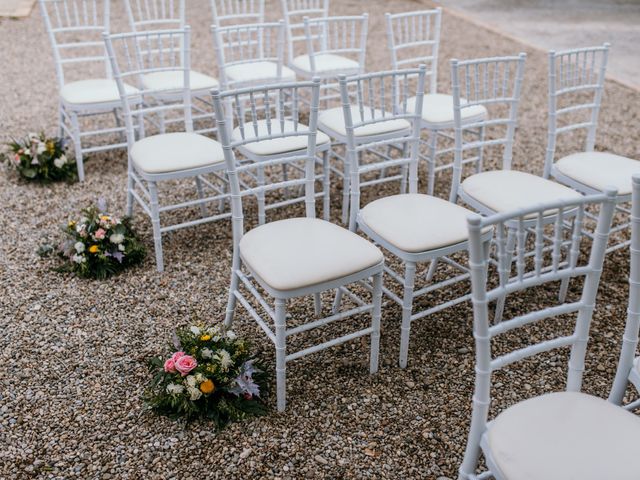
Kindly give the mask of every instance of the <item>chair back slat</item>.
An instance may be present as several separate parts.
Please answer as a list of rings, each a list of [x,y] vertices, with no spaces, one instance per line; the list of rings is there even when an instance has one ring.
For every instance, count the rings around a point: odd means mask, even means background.
[[[288,61],[292,63],[295,56],[307,53],[307,47],[304,23],[303,21],[304,17],[313,18],[319,17],[323,18],[328,17],[329,4],[329,0],[281,0],[286,32]]]
[[[343,56],[357,61],[360,66],[361,71],[364,71],[366,56],[366,46],[368,26],[368,13],[358,16],[327,17],[315,18],[304,17],[303,21],[308,53],[312,72],[316,70],[315,57],[325,54],[331,54]]]
[[[630,218],[631,226],[629,289],[629,296],[627,314],[627,319],[623,336],[622,345],[615,378],[608,400],[618,405],[622,403],[628,385],[630,372],[634,367],[633,363],[637,353],[640,329],[640,175],[634,175],[632,185],[632,205]]]
[[[460,478],[468,479],[475,478],[482,437],[486,431],[491,401],[491,377],[494,372],[518,361],[559,348],[570,347],[566,391],[580,391],[585,361],[587,341],[615,206],[616,190],[608,188],[605,193],[580,198],[576,200],[550,203],[486,217],[475,215],[468,218],[469,242],[469,264],[471,272],[473,312],[473,327],[476,349],[476,374],[471,425],[464,458],[460,470]],[[555,219],[559,216],[549,212],[584,210],[588,208],[598,210],[596,230],[587,260],[582,264],[568,262],[556,268],[554,258],[543,258],[543,251],[538,245],[543,234],[543,223],[549,221],[544,227],[563,230],[564,225],[558,225]],[[524,291],[530,288],[543,286],[563,279],[574,277],[583,277],[582,293],[579,300],[545,308],[534,308],[529,312],[491,326],[489,314],[489,303],[505,295]],[[529,229],[524,218],[538,218],[537,224],[534,230],[537,238],[533,243],[534,260],[528,263],[530,270],[520,272],[505,283],[501,278],[497,287],[489,288],[491,243],[482,238],[487,228],[493,228],[500,247],[504,252],[504,228],[517,229],[518,233]],[[541,340],[530,339],[529,345],[503,353],[501,349],[493,348],[493,340],[503,334],[559,316],[573,314],[575,318],[573,332],[569,334],[555,332],[552,337]],[[552,242],[558,242],[560,237],[553,232],[545,234]]]
[[[213,101],[220,141],[223,148],[231,194],[234,242],[235,247],[244,234],[243,214],[243,199],[293,187],[304,187],[303,200],[305,204],[306,217],[315,217],[315,181],[316,143],[319,90],[319,80],[244,88],[222,92],[213,91]],[[252,143],[290,139],[304,137],[306,146],[288,155],[279,155],[267,160],[240,164],[236,159],[235,150]],[[274,176],[266,175],[263,182],[257,185],[249,182],[258,175],[264,176],[265,168],[294,163],[304,163],[302,176],[282,181],[276,181]],[[308,126],[304,126],[297,121],[298,108],[297,104],[302,97],[311,99]],[[290,198],[286,203],[294,203]]]
[[[454,106],[454,160],[450,201],[456,202],[462,177],[465,152],[471,150],[475,153],[478,149],[495,146],[502,147],[502,169],[511,169],[513,144],[517,122],[517,117],[526,53],[515,56],[496,57],[461,61],[455,59],[451,60],[453,102]],[[488,115],[477,121],[463,121],[465,110],[482,107],[489,111]],[[491,134],[484,134],[480,137],[464,135],[467,131],[478,128],[491,129]]]
[[[440,39],[442,9],[439,7],[435,9],[395,14],[385,13],[386,20],[387,40],[393,69],[416,67],[421,64],[427,65],[426,78],[429,93],[436,93],[437,87],[438,54]]]
[[[110,0],[39,0],[40,8],[53,51],[57,79],[60,89],[65,83],[65,76],[73,65],[74,76],[83,79],[106,75],[107,79],[111,77],[111,73],[109,63],[101,37],[102,31],[109,31],[110,17]],[[98,73],[96,69],[98,64],[102,72]]]
[[[545,179],[550,176],[555,155],[558,136],[564,133],[579,131],[586,131],[585,142],[585,151],[594,151],[598,117],[601,104],[610,44],[606,43],[602,46],[549,52],[548,107],[548,134],[544,173]]]
[[[220,27],[225,26],[236,25],[246,23],[264,23],[265,19],[264,0],[210,0],[213,19],[213,24]]]

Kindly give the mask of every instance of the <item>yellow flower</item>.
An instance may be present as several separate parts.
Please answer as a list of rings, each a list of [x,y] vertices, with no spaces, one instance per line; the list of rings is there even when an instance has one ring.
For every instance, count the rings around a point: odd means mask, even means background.
[[[55,151],[55,143],[52,141],[50,140],[46,142],[46,146],[48,153],[53,154]]]
[[[211,336],[207,334],[205,334],[200,337],[201,342],[202,341],[209,341],[211,338]]]
[[[205,394],[209,394],[213,392],[215,390],[215,386],[213,382],[209,379],[208,379],[201,383],[199,387],[201,391]]]
[[[68,227],[70,228],[74,228],[76,224],[76,222],[74,221],[69,221],[68,223]]]
[[[99,247],[96,245],[91,245],[89,248],[89,252],[92,253],[97,253],[99,251]]]

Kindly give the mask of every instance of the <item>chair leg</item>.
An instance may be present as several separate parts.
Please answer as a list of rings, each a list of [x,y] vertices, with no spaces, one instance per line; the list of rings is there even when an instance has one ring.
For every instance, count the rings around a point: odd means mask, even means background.
[[[276,378],[277,400],[277,410],[281,412],[285,410],[286,404],[286,300],[282,299],[275,299],[275,324],[276,346]]]
[[[281,163],[282,173],[282,177],[284,182],[288,181],[288,164],[284,163],[282,165]],[[285,186],[284,191],[284,195],[287,199],[291,197],[290,188]]]
[[[226,311],[224,324],[226,328],[230,328],[232,326],[234,314],[236,306],[237,300],[235,293],[238,289],[239,283],[239,278],[236,272],[239,267],[239,262],[234,257],[232,268],[229,295]]]
[[[403,194],[407,193],[407,185],[408,179],[409,165],[404,163],[401,167],[401,176],[400,193]],[[406,158],[407,149],[408,147],[408,143],[404,142],[402,147],[401,156],[402,158]]]
[[[581,236],[580,232],[579,234],[573,236],[568,254],[568,260],[569,268],[573,269],[577,262],[577,258],[579,254],[579,247]],[[561,282],[559,294],[559,302],[564,304],[568,292],[568,288],[570,280],[570,277],[565,277]],[[577,221],[574,217],[573,222],[573,226],[575,229],[575,222]]]
[[[439,260],[438,258],[434,258],[430,263],[425,279],[426,278],[426,282],[430,282],[435,274]]]
[[[339,287],[336,291],[336,293],[332,307],[332,313],[334,314],[338,313],[338,312],[340,308],[342,296],[342,291]]]
[[[323,173],[323,216],[324,220],[329,221],[330,219],[330,187],[331,189],[330,180],[330,172],[329,151],[325,151],[322,155]]]
[[[435,188],[435,174],[436,162],[437,142],[438,134],[437,130],[429,130],[429,156],[427,160],[427,173],[428,177],[427,188],[427,195],[433,195]]]
[[[321,294],[318,292],[314,294],[314,311],[315,315],[319,317],[321,315],[322,311],[322,305]]]
[[[59,116],[58,133],[58,137],[60,138],[64,138],[65,131],[63,126],[65,119],[65,118],[62,105],[61,103],[59,106]]]
[[[122,128],[122,125],[118,110],[117,108],[113,108],[113,113],[116,125],[118,128]],[[126,139],[126,135],[123,129],[119,133],[120,138],[123,143]]]
[[[153,229],[154,245],[155,249],[156,263],[158,272],[164,271],[163,258],[162,241],[160,228],[159,207],[157,187],[155,182],[148,182],[148,188],[150,196],[150,205],[152,218],[151,218]]]
[[[132,173],[132,167],[130,166],[128,168],[127,183],[127,187],[126,210],[126,215],[131,218],[133,214],[133,208],[134,200],[133,191],[135,187],[134,180]]]
[[[412,309],[413,303],[414,285],[416,266],[415,262],[407,262],[405,266],[404,291],[402,311],[401,339],[400,344],[400,349],[399,364],[400,368],[405,368],[407,364],[410,333]]]
[[[370,374],[375,374],[378,370],[379,356],[380,334],[381,307],[382,301],[382,291],[383,273],[381,272],[373,276],[373,286],[372,299],[373,303],[372,320],[372,329],[370,351]]]
[[[348,157],[349,155],[345,152],[343,167],[343,188],[342,211],[342,223],[346,225],[348,221],[349,217],[350,191],[350,174],[351,170],[350,161]]]
[[[199,199],[201,200],[204,199],[204,194],[202,182],[200,177],[196,175],[195,179],[196,187]],[[204,203],[200,203],[200,209],[201,215],[203,218],[207,216],[208,215],[206,206]]]
[[[478,151],[478,159],[476,165],[476,173],[481,173],[483,169],[483,150],[482,143],[484,142],[485,134],[485,126],[481,126],[478,131],[479,141],[480,145]]]
[[[265,194],[264,190],[259,190],[257,194],[258,206],[258,213],[259,225],[263,225],[266,220],[266,215]],[[257,181],[259,186],[261,187],[265,185],[264,167],[258,167],[257,172]]]
[[[69,114],[71,121],[72,132],[74,147],[74,152],[76,160],[78,177],[79,181],[83,182],[85,177],[84,173],[83,158],[80,133],[79,120],[77,114],[74,112],[70,112]]]

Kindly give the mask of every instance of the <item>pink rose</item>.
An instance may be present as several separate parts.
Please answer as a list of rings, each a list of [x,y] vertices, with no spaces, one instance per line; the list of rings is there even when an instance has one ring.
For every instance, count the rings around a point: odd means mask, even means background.
[[[94,235],[96,239],[104,239],[106,234],[106,232],[104,229],[100,228],[95,232],[95,234]]]
[[[174,362],[174,363],[180,358],[186,355],[185,354],[183,351],[178,351],[173,354],[171,358]]]
[[[177,371],[181,373],[182,376],[186,376],[190,372],[197,367],[197,362],[195,358],[189,355],[184,355],[180,357],[175,361],[175,367]]]
[[[176,373],[175,363],[173,359],[171,358],[170,358],[165,361],[164,366],[164,371],[170,373]]]

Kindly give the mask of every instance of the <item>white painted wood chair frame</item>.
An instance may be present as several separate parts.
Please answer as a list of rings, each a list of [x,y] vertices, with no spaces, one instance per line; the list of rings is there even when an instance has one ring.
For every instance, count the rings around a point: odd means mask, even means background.
[[[315,197],[314,193],[316,153],[315,148],[320,82],[318,78],[311,81],[261,87],[246,88],[222,93],[213,91],[214,106],[224,153],[231,194],[234,249],[232,264],[230,293],[225,320],[227,327],[232,324],[235,309],[238,300],[275,345],[276,358],[277,408],[282,412],[286,405],[286,363],[306,355],[364,336],[371,336],[370,373],[376,373],[378,366],[383,264],[379,264],[343,278],[299,289],[283,291],[274,289],[248,268],[239,255],[239,243],[244,234],[243,213],[243,198],[264,192],[304,185],[306,217],[315,218]],[[257,123],[252,119],[254,135],[245,139],[232,141],[225,123],[228,117],[225,112],[226,98],[233,98],[236,104],[240,103],[242,98],[253,94],[282,98],[284,94],[277,94],[276,90],[290,90],[292,98],[300,98],[302,89],[310,90],[306,97],[311,99],[311,106],[308,129],[282,133],[277,133],[277,129],[264,136],[259,135]],[[305,161],[305,178],[264,184],[256,188],[241,189],[239,174],[255,169],[258,165],[251,163],[239,166],[232,151],[252,141],[293,136],[307,136],[308,142],[306,151],[299,153],[299,158]],[[341,288],[353,283],[366,283],[373,276],[372,303],[367,303],[349,290],[349,296],[358,306],[349,310],[314,320],[293,328],[286,328],[287,301],[292,298],[313,295],[317,316],[321,313],[320,292]],[[372,321],[369,327],[287,355],[287,337],[365,312],[372,312]],[[266,319],[251,306],[241,287],[245,287],[270,319]],[[275,308],[257,291],[256,282],[275,300]],[[291,161],[291,157],[278,157],[263,163],[273,166]],[[273,123],[281,122],[283,116],[270,118]],[[267,321],[273,322],[274,328],[268,325]]]
[[[472,480],[490,478],[506,480],[497,468],[486,442],[488,416],[491,400],[491,374],[510,364],[541,353],[564,347],[571,347],[566,391],[580,392],[590,325],[593,312],[614,210],[616,190],[607,190],[606,192],[581,198],[571,202],[556,202],[486,217],[472,216],[468,219],[470,264],[472,283],[472,298],[474,314],[474,335],[476,346],[476,375],[471,424],[465,455],[459,471],[459,480]],[[600,208],[596,229],[587,265],[566,265],[562,268],[552,257],[550,268],[544,269],[545,258],[549,260],[541,248],[544,238],[543,227],[548,210],[578,210],[582,217],[588,206]],[[512,294],[560,280],[578,277],[585,278],[580,300],[529,312],[491,326],[488,306],[490,302],[499,300],[504,294]],[[487,280],[490,262],[488,245],[482,236],[482,228],[492,227],[497,232],[516,229],[518,239],[523,239],[527,231],[526,225],[528,215],[536,219],[536,239],[533,252],[534,256],[527,273],[525,262],[525,242],[519,240],[517,248],[518,266],[518,276],[511,282],[487,291]],[[517,349],[496,357],[492,355],[492,340],[502,334],[518,328],[558,316],[572,313],[577,314],[574,332],[570,335],[559,336]],[[482,449],[489,470],[476,475],[477,464]],[[555,247],[559,249],[564,226],[552,224],[555,231],[554,236]],[[496,243],[498,256],[506,254],[506,243],[504,238]]]
[[[286,130],[285,126],[293,122],[294,131],[304,127],[299,118],[301,112],[300,103],[304,101],[298,97],[299,89],[289,90],[282,88],[264,89],[263,96],[258,89],[248,90],[246,97],[225,95],[226,103],[227,125],[235,127],[241,138],[231,138],[237,141],[242,140],[235,148],[245,158],[237,160],[239,165],[248,161],[257,165],[243,172],[257,185],[253,187],[258,203],[258,219],[260,226],[266,222],[266,213],[270,210],[305,201],[305,196],[291,196],[297,190],[285,186],[284,191],[285,199],[268,205],[265,199],[265,190],[259,188],[266,184],[265,166],[273,165],[274,160],[282,169],[283,182],[288,180],[290,170],[305,175],[305,165],[300,166],[306,159],[306,149],[282,152],[266,155],[259,154],[246,147],[246,143],[257,135],[255,128],[261,122],[265,122],[267,128],[278,128]],[[315,152],[319,156],[316,160],[321,172],[314,175],[317,182],[321,182],[322,190],[314,193],[316,198],[322,198],[324,220],[329,220],[330,208],[330,185],[329,154],[330,142],[319,146],[316,141]],[[249,182],[238,176],[241,187],[246,190],[252,189]],[[282,138],[274,135],[278,132],[267,131],[273,134],[273,138]],[[293,131],[291,137],[295,136]],[[289,162],[285,161],[289,157]]]
[[[52,47],[58,87],[61,92],[65,84],[65,68],[73,66],[79,67],[89,64],[103,63],[105,67],[105,79],[112,79],[109,63],[100,34],[109,29],[110,13],[110,0],[83,0],[80,5],[77,1],[67,0],[39,0],[42,15]],[[128,145],[124,140],[125,127],[121,123],[120,100],[105,102],[72,104],[67,102],[60,95],[58,111],[60,136],[67,135],[73,142],[79,180],[84,181],[84,156],[90,153],[124,148]],[[85,117],[108,114],[115,115],[115,127],[92,129],[81,127],[80,120]],[[97,137],[118,134],[122,137],[120,142],[89,146],[84,146],[84,140],[88,137]],[[95,38],[88,41],[84,36]]]
[[[291,68],[294,58],[298,54],[307,53],[307,41],[304,23],[304,18],[325,18],[329,16],[329,0],[281,0],[281,4],[286,31],[287,51],[287,64]]]
[[[630,218],[631,228],[630,263],[629,288],[629,300],[627,314],[627,318],[616,375],[608,400],[615,404],[621,405],[629,382],[633,385],[638,393],[640,393],[640,368],[638,368],[639,358],[637,351],[640,327],[640,175],[635,175],[633,179],[632,202],[632,210]],[[623,406],[627,409],[632,410],[640,408],[640,398]]]
[[[368,14],[365,13],[361,15],[303,18],[306,53],[309,57],[310,72],[300,68],[292,60],[289,66],[300,78],[319,77],[322,82],[320,101],[326,105],[329,100],[339,98],[339,91],[337,79],[338,75],[357,75],[365,72],[367,36],[368,30]],[[318,70],[316,63],[317,56],[329,54],[351,59],[357,62],[358,68],[337,68],[333,70]],[[292,52],[295,44],[289,43],[289,51]]]
[[[383,293],[402,308],[401,338],[399,358],[399,364],[402,369],[407,365],[411,323],[436,312],[470,299],[470,294],[418,312],[413,313],[413,303],[415,299],[469,278],[468,269],[446,256],[454,253],[468,250],[466,241],[440,248],[421,252],[408,252],[398,248],[380,236],[365,223],[360,216],[360,194],[362,186],[379,184],[381,179],[361,183],[361,178],[364,173],[401,166],[404,172],[400,177],[406,183],[408,173],[408,188],[410,194],[418,193],[418,169],[422,103],[425,81],[426,65],[416,69],[408,69],[366,74],[347,78],[341,75],[340,84],[344,117],[347,134],[346,139],[350,181],[349,185],[350,201],[349,228],[353,231],[361,230],[374,242],[401,260],[405,268],[404,274],[397,272],[385,263],[385,272],[388,278],[402,287],[403,294],[402,299],[387,286],[383,286]],[[417,289],[415,285],[416,264],[432,261],[438,257],[462,271],[460,275]],[[411,123],[411,131],[400,130],[380,136],[354,136],[354,129],[386,121],[406,119]],[[388,147],[399,144],[404,145],[400,158],[392,158],[383,154],[378,154],[376,163],[372,165],[361,165],[359,161],[360,155],[381,147]],[[417,108],[413,111],[407,111],[407,99],[415,94]],[[357,113],[353,115],[350,91],[356,89]],[[393,109],[384,111],[385,95],[392,100]],[[342,292],[338,291],[333,308],[340,306]],[[385,78],[390,83],[391,88],[386,94],[383,87]],[[413,90],[409,85],[410,79],[418,79]],[[491,239],[491,231],[484,234],[486,242]],[[372,117],[364,120],[364,114],[368,109]],[[399,193],[406,193],[404,184]],[[380,98],[376,101],[371,99],[377,94]],[[373,81],[379,81],[379,86],[373,86]],[[362,92],[369,92],[367,99]]]
[[[131,31],[143,31],[169,29],[183,29],[186,25],[186,0],[124,0],[125,7]],[[209,88],[196,90],[192,89],[192,119],[193,123],[201,122],[203,126],[195,130],[198,133],[212,133],[216,131],[211,105]],[[165,132],[167,126],[183,122],[182,118],[165,119],[161,111],[157,124],[161,132]],[[174,101],[181,98],[181,91],[159,93],[154,95],[156,101],[160,101],[164,98]]]
[[[265,20],[264,0],[210,0],[213,22],[213,24],[218,26],[235,25],[245,23],[263,23]]]
[[[110,35],[106,31],[103,35],[115,79],[120,93],[126,128],[129,154],[127,189],[127,215],[132,216],[134,201],[139,205],[152,221],[157,270],[164,271],[162,243],[162,233],[231,217],[229,212],[208,215],[206,203],[217,202],[219,211],[228,197],[225,191],[224,165],[222,161],[204,166],[160,173],[148,173],[136,168],[131,158],[131,151],[136,141],[134,118],[138,119],[139,138],[145,138],[144,117],[162,112],[179,111],[184,115],[184,131],[193,133],[191,112],[190,67],[190,29],[187,25],[182,29],[125,33]],[[141,89],[133,94],[127,92],[124,86],[127,81],[140,83],[141,76],[152,73],[178,70],[184,73],[184,84],[181,99],[173,102],[164,101],[155,104],[149,101],[159,92]],[[160,205],[157,184],[163,181],[190,178],[195,180],[198,198],[174,204]],[[193,220],[162,226],[160,217],[163,213],[196,206],[200,208],[201,218]],[[158,48],[140,48],[143,43],[160,46]],[[144,103],[136,101],[138,94],[145,97]],[[205,196],[205,190],[213,191],[213,195]],[[210,175],[216,184],[203,176]]]
[[[386,13],[387,40],[391,58],[392,69],[413,68],[420,64],[427,64],[427,87],[426,94],[437,94],[438,58],[441,28],[442,7],[435,9],[394,14]],[[438,138],[442,137],[453,141],[454,137],[450,132],[454,127],[453,122],[434,125],[421,119],[423,130],[427,131],[429,137],[426,141],[421,139],[421,146],[426,147],[426,156],[420,152],[420,159],[425,161],[427,169],[427,194],[433,195],[435,187],[435,179],[438,172],[453,168],[453,162],[437,165],[437,157],[455,152],[453,147],[438,150]],[[465,163],[475,162],[479,172],[482,167],[482,148],[479,148],[478,157],[465,158]],[[485,131],[482,125],[477,128],[477,134],[481,140]]]
[[[284,50],[285,35],[284,24],[282,20],[277,22],[267,22],[252,24],[242,24],[220,27],[215,25],[211,26],[219,72],[220,88],[224,90],[260,85],[278,84],[283,82]],[[262,61],[274,63],[276,67],[276,75],[252,80],[234,80],[229,77],[226,71],[231,67]]]
[[[610,45],[606,43],[599,47],[581,48],[556,52],[549,51],[549,105],[548,139],[543,176],[547,179],[551,176],[559,182],[585,194],[599,193],[599,191],[572,178],[556,168],[554,162],[558,137],[564,134],[586,129],[585,152],[594,151],[599,112],[601,107],[609,49]],[[571,99],[574,94],[591,95],[590,100],[558,109],[558,103],[566,98]],[[631,193],[619,196],[616,210],[626,217],[630,215],[629,203],[631,199]],[[568,116],[581,111],[589,117],[589,121],[577,121],[565,120]],[[608,247],[607,252],[627,247],[631,240],[614,243]],[[629,221],[616,224],[612,229],[612,234],[629,229]],[[584,234],[591,235],[590,231],[585,229]],[[562,122],[562,126],[557,125]]]

